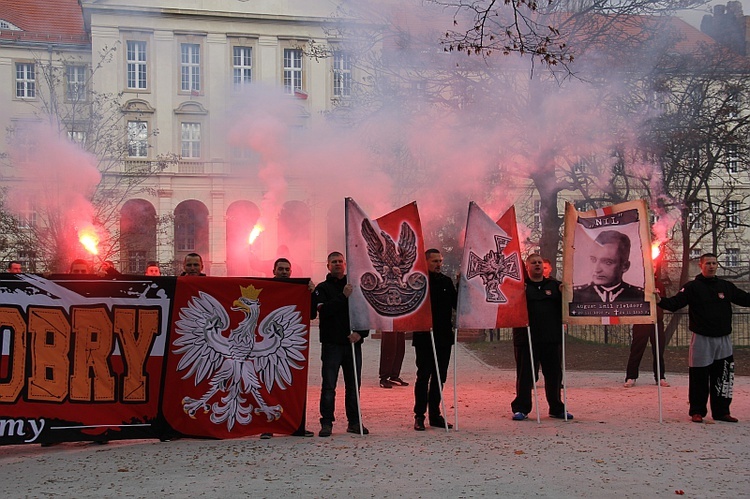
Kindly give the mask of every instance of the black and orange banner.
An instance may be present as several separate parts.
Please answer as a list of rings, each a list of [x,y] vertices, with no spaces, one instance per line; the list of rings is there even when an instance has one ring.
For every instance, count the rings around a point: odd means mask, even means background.
[[[73,441],[172,437],[175,433],[200,437],[231,438],[267,432],[291,434],[303,424],[306,398],[309,337],[310,295],[304,279],[277,280],[241,278],[124,276],[115,280],[63,275],[46,278],[29,274],[0,274],[0,445]]]

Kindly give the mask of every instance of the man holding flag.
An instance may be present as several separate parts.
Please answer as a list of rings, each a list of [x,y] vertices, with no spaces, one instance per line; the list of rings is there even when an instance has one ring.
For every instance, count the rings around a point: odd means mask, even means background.
[[[345,384],[345,410],[348,423],[347,432],[369,434],[369,430],[360,424],[358,394],[361,382],[362,355],[361,346],[369,331],[352,331],[348,311],[349,297],[352,293],[352,285],[347,282],[346,261],[342,253],[333,252],[328,255],[327,262],[328,273],[325,280],[317,285],[312,297],[313,311],[319,318],[319,326],[321,346],[322,376],[322,385],[320,398],[321,428],[318,434],[321,437],[331,437],[334,419],[336,387],[340,368],[342,370]]]
[[[425,431],[425,412],[429,410],[429,426],[443,428],[452,428],[452,424],[446,422],[440,411],[441,397],[441,386],[445,383],[454,338],[452,324],[452,313],[457,304],[457,292],[453,282],[449,277],[441,273],[443,258],[439,250],[432,248],[425,252],[429,274],[429,289],[435,347],[440,378],[440,384],[438,381],[431,339],[429,331],[413,332],[413,344],[416,356],[417,377],[414,390],[415,396],[414,411],[415,415],[414,430]]]
[[[525,420],[532,407],[532,398],[533,378],[537,377],[540,364],[545,380],[545,391],[550,417],[561,419],[574,419],[570,413],[566,414],[565,407],[560,396],[562,380],[562,374],[560,350],[562,343],[562,302],[561,283],[554,279],[544,277],[544,261],[539,254],[535,253],[528,256],[526,260],[527,277],[525,291],[534,361],[534,368],[532,369],[527,327],[518,327],[513,329],[513,340],[516,364],[516,398],[510,403],[513,413],[512,420],[519,421]]]

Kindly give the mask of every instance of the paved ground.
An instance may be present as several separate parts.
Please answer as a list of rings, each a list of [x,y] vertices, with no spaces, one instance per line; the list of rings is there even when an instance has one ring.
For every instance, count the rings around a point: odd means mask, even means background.
[[[379,340],[368,340],[364,347],[365,362],[362,401],[364,420],[372,434],[364,437],[345,433],[344,423],[336,424],[332,438],[275,437],[267,441],[256,438],[220,441],[197,440],[113,442],[106,446],[84,443],[71,443],[42,449],[39,445],[0,447],[0,477],[5,497],[287,497],[293,494],[308,497],[469,497],[488,496],[523,497],[673,497],[682,490],[686,497],[750,497],[750,378],[740,376],[735,385],[734,413],[741,423],[691,423],[687,416],[687,376],[667,375],[673,387],[662,389],[664,423],[659,423],[656,386],[642,384],[630,389],[622,388],[621,366],[613,366],[614,373],[569,372],[567,403],[576,420],[567,422],[546,418],[546,402],[541,402],[541,421],[511,422],[509,405],[514,393],[514,372],[491,368],[471,356],[462,346],[458,351],[458,432],[433,429],[416,433],[411,427],[412,387],[385,390],[378,387]],[[318,433],[319,347],[315,330],[312,343],[308,427]],[[413,349],[408,346],[403,378],[414,381]],[[455,421],[452,373],[446,389],[449,420]],[[336,415],[343,421],[343,385]]]

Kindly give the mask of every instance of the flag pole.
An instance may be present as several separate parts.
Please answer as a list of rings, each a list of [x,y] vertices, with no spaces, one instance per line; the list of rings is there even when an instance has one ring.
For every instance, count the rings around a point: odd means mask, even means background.
[[[457,365],[458,351],[457,347],[458,343],[457,337],[458,333],[458,328],[454,327],[453,363],[454,367],[453,371],[454,409],[454,429],[458,432],[459,426],[458,404],[457,391]]]
[[[359,380],[357,374],[357,364],[355,344],[354,342],[350,342],[352,350],[353,373],[354,377],[355,385],[355,390],[358,414],[360,435],[364,436],[362,417],[360,398],[359,387]]]
[[[562,326],[562,372],[563,394],[564,416],[564,420],[567,421],[568,420],[567,399],[567,385],[568,385],[566,377],[566,351],[565,347],[566,339],[566,328],[567,324],[563,323]]]
[[[529,348],[532,382],[533,380],[534,405],[536,410],[537,422],[541,425],[540,412],[538,398],[537,385],[536,374],[532,342],[530,327],[531,326],[527,325],[527,333]]]
[[[443,387],[442,382],[440,378],[440,374],[437,355],[436,350],[436,345],[435,340],[434,333],[432,329],[430,329],[430,334],[433,352],[433,356],[435,364],[435,368],[436,378],[438,383],[441,403],[442,411],[443,415],[446,415],[445,401],[443,395]],[[447,422],[446,420],[445,429],[447,433],[449,431]],[[428,387],[428,401],[429,399],[429,385]]]
[[[655,352],[656,361],[657,395],[658,400],[659,422],[663,424],[662,399],[661,381],[660,348],[660,334],[658,326],[658,318],[656,323],[654,324]]]

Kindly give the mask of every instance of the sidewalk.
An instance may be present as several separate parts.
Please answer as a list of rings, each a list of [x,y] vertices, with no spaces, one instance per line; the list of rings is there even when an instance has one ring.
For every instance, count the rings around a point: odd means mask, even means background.
[[[659,423],[656,385],[640,384],[630,389],[622,388],[622,372],[604,373],[570,372],[567,383],[568,407],[576,419],[566,422],[548,418],[542,389],[540,393],[541,425],[533,419],[511,422],[510,403],[514,395],[514,372],[489,367],[458,346],[458,432],[429,428],[424,433],[412,430],[413,381],[415,374],[413,349],[408,345],[402,376],[411,386],[383,389],[378,386],[379,340],[367,339],[364,345],[362,396],[363,421],[372,434],[364,437],[345,433],[346,421],[343,412],[343,379],[339,381],[336,422],[332,438],[275,437],[266,441],[255,438],[219,441],[183,439],[165,443],[154,441],[123,441],[103,446],[84,443],[65,444],[43,449],[39,445],[0,447],[0,475],[7,497],[59,496],[64,497],[287,497],[293,494],[308,497],[473,497],[492,494],[507,497],[674,497],[676,491],[684,491],[686,497],[741,497],[750,495],[750,378],[737,378],[732,412],[741,423],[691,424],[687,415],[687,375],[667,375],[672,387],[662,389],[664,423]],[[320,368],[318,334],[314,329],[311,342],[307,429],[317,432]],[[453,398],[453,364],[446,387],[447,419],[455,422]]]

